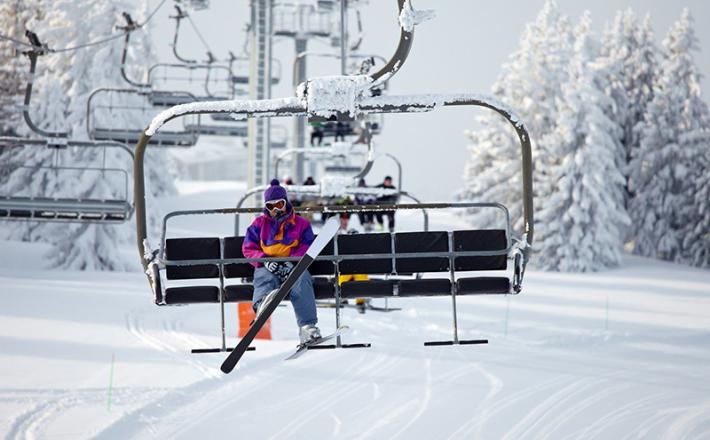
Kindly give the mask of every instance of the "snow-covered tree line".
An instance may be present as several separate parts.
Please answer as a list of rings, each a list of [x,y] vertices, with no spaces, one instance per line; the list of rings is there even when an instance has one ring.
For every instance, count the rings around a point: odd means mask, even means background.
[[[126,192],[125,182],[119,173],[91,171],[86,168],[115,168],[129,171],[128,199],[132,199],[131,157],[117,148],[91,148],[75,147],[58,151],[45,147],[0,148],[0,196],[36,196],[66,198],[122,198]],[[99,87],[127,87],[119,71],[123,39],[116,39],[105,43],[80,49],[46,54],[39,58],[30,112],[35,123],[44,130],[70,133],[69,139],[86,140],[86,105],[90,92]],[[129,11],[140,20],[147,12],[147,8],[132,0],[113,1],[71,0],[25,0],[2,3],[0,14],[0,29],[11,37],[25,42],[25,29],[33,30],[48,47],[60,49],[84,45],[114,32],[115,26],[123,22],[121,12]],[[52,245],[47,257],[52,267],[86,270],[122,270],[135,269],[139,266],[135,259],[128,259],[119,250],[122,245],[132,243],[132,221],[121,224],[92,224],[0,221],[0,234],[4,239],[47,242]],[[16,101],[23,98],[30,62],[20,51],[28,49],[2,41],[0,45],[0,88]],[[147,154],[148,185],[151,197],[174,192],[172,178],[165,168],[166,153],[153,151]],[[154,60],[148,26],[136,32],[128,63],[137,66],[133,73],[141,75]],[[39,137],[25,125],[16,109],[3,103],[3,110],[0,114],[0,128],[4,134],[33,138]],[[124,127],[143,127],[144,121],[136,122],[129,111],[114,117],[125,119]],[[66,171],[64,167],[78,167],[79,171]],[[150,222],[157,225],[157,215]]]
[[[640,20],[631,9],[618,13],[599,39],[591,31],[591,14],[585,13],[575,27],[552,0],[546,3],[535,21],[524,29],[519,48],[510,58],[492,89],[495,96],[515,108],[526,123],[533,142],[535,217],[535,265],[546,270],[571,271],[593,271],[618,265],[625,245],[639,255],[710,267],[710,111],[700,92],[699,73],[693,58],[698,48],[690,13],[686,9],[658,47],[648,17]],[[512,218],[522,218],[520,146],[508,124],[495,114],[478,118],[478,128],[467,133],[471,141],[469,160],[464,170],[465,187],[457,195],[460,199],[501,202],[510,208]],[[493,225],[495,220],[482,210],[467,213],[476,225]]]

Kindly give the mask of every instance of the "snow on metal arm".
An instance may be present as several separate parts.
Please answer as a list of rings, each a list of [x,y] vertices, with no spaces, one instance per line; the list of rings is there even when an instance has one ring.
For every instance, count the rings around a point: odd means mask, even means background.
[[[231,113],[237,115],[243,115],[244,120],[248,115],[261,116],[282,116],[302,114],[307,110],[305,101],[296,97],[289,98],[260,100],[237,100],[215,101],[204,101],[178,105],[163,111],[155,116],[145,131],[145,136],[152,136],[167,122],[177,117],[193,114],[222,113]]]

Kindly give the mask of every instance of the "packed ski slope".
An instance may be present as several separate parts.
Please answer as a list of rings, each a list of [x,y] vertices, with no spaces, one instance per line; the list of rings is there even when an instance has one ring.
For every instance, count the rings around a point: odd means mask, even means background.
[[[459,323],[462,338],[489,338],[490,345],[424,348],[423,342],[451,337],[450,299],[390,300],[390,305],[404,308],[400,312],[359,314],[353,309],[343,309],[344,322],[353,329],[344,336],[345,342],[371,342],[373,348],[309,352],[297,360],[285,362],[297,342],[291,306],[277,309],[273,322],[274,341],[257,341],[257,351],[248,353],[235,371],[226,377],[218,370],[224,354],[190,355],[189,349],[219,345],[219,310],[213,305],[165,308],[154,307],[142,273],[88,273],[41,270],[35,262],[46,249],[41,245],[3,242],[0,264],[0,433],[7,439],[44,438],[257,438],[261,439],[368,438],[386,439],[555,438],[710,438],[710,272],[628,256],[621,269],[595,274],[528,273],[524,293],[514,297],[468,297],[459,299]],[[179,208],[233,205],[240,185],[183,186]],[[177,225],[178,235],[228,233],[231,219],[195,220]],[[334,329],[333,309],[318,309],[324,334]],[[452,216],[432,216],[432,228],[460,225],[461,220]],[[234,345],[236,306],[230,305],[227,326]],[[403,225],[417,225],[415,213],[401,218]],[[164,201],[165,208],[178,207],[178,198]]]

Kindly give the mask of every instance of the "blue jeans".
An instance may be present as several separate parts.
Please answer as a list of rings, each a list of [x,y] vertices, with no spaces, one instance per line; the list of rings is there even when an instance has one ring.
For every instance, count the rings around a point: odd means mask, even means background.
[[[311,275],[306,271],[300,277],[291,290],[290,297],[295,313],[299,328],[304,325],[313,325],[317,324],[317,317],[316,306],[313,287],[313,281]],[[263,267],[255,268],[253,286],[254,284],[253,302],[256,303],[266,296],[269,292],[280,287],[282,283],[279,277],[273,274]]]

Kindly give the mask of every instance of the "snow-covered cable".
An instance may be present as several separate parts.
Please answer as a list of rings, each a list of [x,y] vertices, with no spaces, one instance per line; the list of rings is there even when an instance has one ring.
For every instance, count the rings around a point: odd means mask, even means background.
[[[32,45],[10,37],[0,34],[0,39],[2,40],[6,40],[25,47],[33,48],[34,46]]]
[[[75,46],[58,49],[49,48],[47,52],[58,53],[73,51],[85,48],[104,44],[113,40],[124,37],[126,33],[132,32],[133,30],[138,29],[146,25],[163,5],[168,0],[162,0],[156,8],[151,12],[143,23],[138,24],[133,28],[123,30],[121,33],[99,38],[98,40],[91,42]],[[21,44],[26,47],[34,47],[32,45],[18,41],[12,38],[0,34],[0,39],[8,40],[18,44]]]

